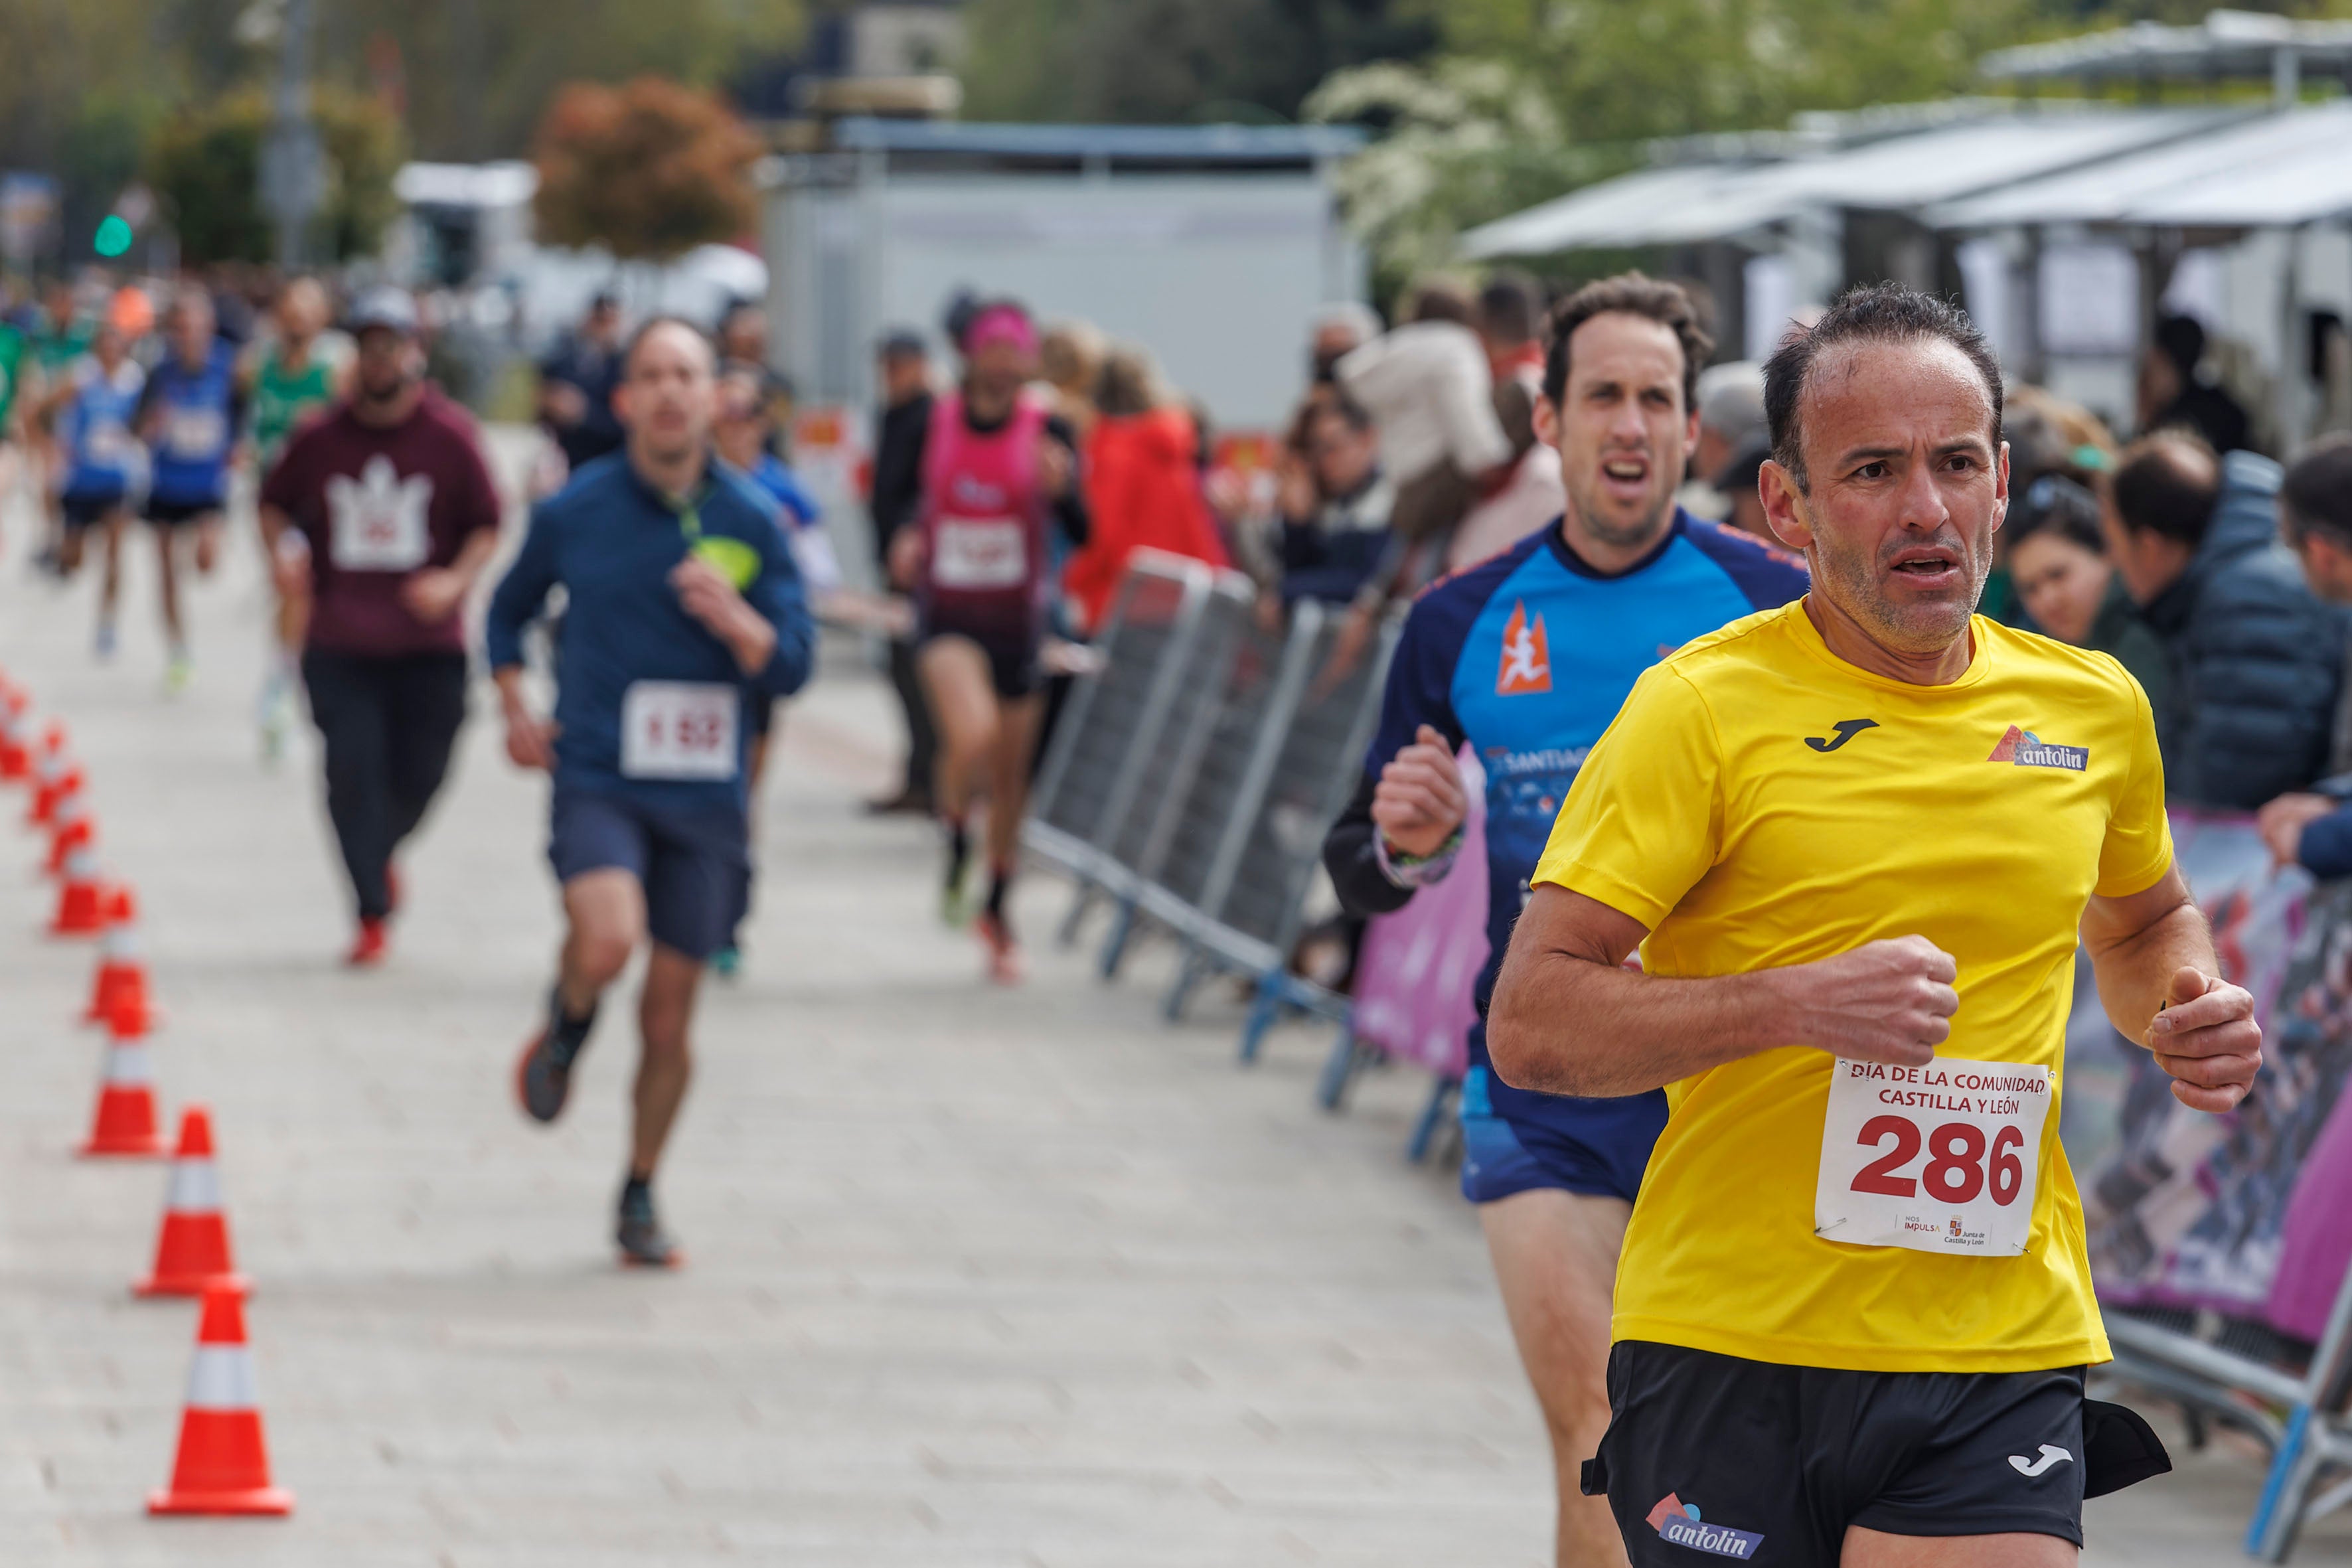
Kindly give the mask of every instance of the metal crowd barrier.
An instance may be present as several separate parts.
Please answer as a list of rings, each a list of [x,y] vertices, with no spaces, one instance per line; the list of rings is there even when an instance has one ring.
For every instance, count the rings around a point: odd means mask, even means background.
[[[2246,1552],[2266,1563],[2285,1563],[2304,1524],[2352,1503],[2352,1481],[2340,1475],[2326,1492],[2317,1489],[2330,1470],[2352,1469],[2352,1426],[2346,1411],[2346,1376],[2352,1364],[2352,1275],[2337,1289],[2322,1338],[2300,1373],[2257,1347],[2231,1344],[2240,1325],[2208,1313],[2151,1313],[2106,1307],[2104,1316],[2118,1373],[2249,1431],[2272,1448],[2273,1462],[2245,1538]]]
[[[2345,1266],[2352,1194],[2343,1190],[2347,1023],[2352,1023],[2352,886],[2309,887],[2273,875],[2268,850],[2251,819],[2175,808],[2171,815],[2179,868],[2211,921],[2229,976],[2252,989],[2268,1037],[2264,1071],[2250,1100],[2217,1129],[2220,1142],[2174,1152],[2167,1138],[2181,1119],[2154,1067],[2109,1029],[2084,975],[2068,1056],[2093,1067],[2104,1041],[2122,1049],[2129,1065],[2114,1094],[2118,1120],[2112,1146],[2083,1165],[2086,1188],[2100,1199],[2091,1236],[2116,1375],[2181,1403],[2198,1444],[2210,1417],[2249,1433],[2270,1448],[2273,1462],[2243,1539],[2248,1555],[2284,1563],[2305,1524],[2351,1502],[2352,1273]]]
[[[1079,682],[1047,752],[1023,837],[1029,851],[1068,873],[1078,886],[1061,938],[1073,942],[1089,908],[1108,900],[1115,908],[1099,962],[1106,977],[1115,974],[1140,922],[1170,931],[1184,948],[1181,970],[1163,1005],[1173,1020],[1201,980],[1216,971],[1254,976],[1257,992],[1241,1043],[1244,1060],[1254,1059],[1265,1031],[1286,1006],[1343,1021],[1345,1000],[1287,972],[1326,828],[1349,797],[1377,718],[1395,623],[1348,658],[1339,658],[1343,615],[1314,602],[1294,607],[1286,634],[1271,637],[1255,625],[1255,590],[1246,578],[1156,552],[1140,552],[1129,567],[1099,646],[1100,668]]]

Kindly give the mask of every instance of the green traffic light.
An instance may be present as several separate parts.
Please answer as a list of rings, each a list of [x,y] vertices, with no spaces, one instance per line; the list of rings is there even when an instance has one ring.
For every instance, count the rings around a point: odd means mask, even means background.
[[[130,248],[133,237],[131,226],[120,216],[109,216],[100,224],[93,246],[99,255],[109,258],[121,257]]]

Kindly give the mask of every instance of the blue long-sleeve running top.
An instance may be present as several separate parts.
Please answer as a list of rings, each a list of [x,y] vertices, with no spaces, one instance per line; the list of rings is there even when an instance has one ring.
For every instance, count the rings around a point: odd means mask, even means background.
[[[589,464],[562,491],[534,507],[526,540],[492,597],[487,618],[487,654],[494,670],[523,664],[522,634],[558,584],[567,593],[558,654],[555,758],[556,784],[626,795],[664,805],[741,804],[751,725],[742,721],[745,702],[790,695],[808,679],[814,662],[815,629],[774,505],[738,472],[715,461],[688,505],[676,507],[636,475],[624,452]],[[747,677],[728,647],[684,609],[668,576],[691,551],[717,565],[776,631],[775,648],[764,668]]]

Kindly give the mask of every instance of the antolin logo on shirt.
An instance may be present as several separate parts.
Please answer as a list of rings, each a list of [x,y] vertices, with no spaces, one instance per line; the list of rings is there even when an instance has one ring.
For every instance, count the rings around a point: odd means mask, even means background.
[[[1703,1522],[1697,1508],[1683,1503],[1676,1495],[1670,1493],[1649,1512],[1647,1521],[1666,1542],[1711,1554],[1744,1560],[1751,1559],[1763,1540],[1760,1534]]]
[[[1523,601],[1516,601],[1505,629],[1496,691],[1498,696],[1548,692],[1552,689],[1545,623],[1539,612],[1530,623]]]
[[[2012,724],[1987,759],[1992,762],[2011,763],[2018,766],[2042,767],[2080,772],[2087,768],[2088,748],[2046,743],[2032,732]]]

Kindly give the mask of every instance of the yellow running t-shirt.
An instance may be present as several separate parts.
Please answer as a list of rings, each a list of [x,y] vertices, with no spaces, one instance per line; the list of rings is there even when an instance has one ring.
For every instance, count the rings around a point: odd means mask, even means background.
[[[1580,772],[1533,878],[1593,898],[1649,927],[1642,964],[1654,976],[1713,976],[1822,960],[1878,939],[1921,933],[1957,959],[1958,1008],[1937,1056],[2046,1068],[2050,1081],[2028,1230],[2021,1256],[1964,1256],[1822,1240],[1814,1232],[1833,1058],[1812,1047],[1772,1049],[1669,1085],[1670,1117],[1647,1165],[1617,1272],[1613,1338],[1675,1344],[1778,1363],[1877,1371],[2007,1372],[2084,1364],[2110,1359],[2088,1267],[2079,1197],[2059,1142],[2057,1104],[2080,917],[2090,896],[2126,897],[2153,886],[2172,863],[2162,774],[2148,700],[2116,660],[1974,617],[1972,664],[1954,683],[1924,688],[1873,675],[1832,655],[1800,602],[1740,620],[1688,645],[1643,676]]]

